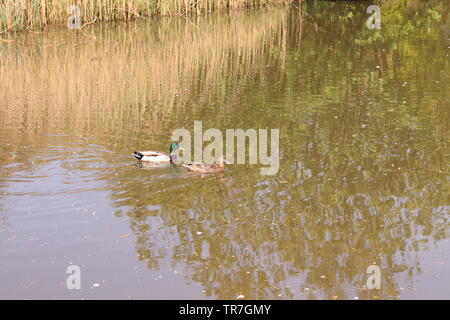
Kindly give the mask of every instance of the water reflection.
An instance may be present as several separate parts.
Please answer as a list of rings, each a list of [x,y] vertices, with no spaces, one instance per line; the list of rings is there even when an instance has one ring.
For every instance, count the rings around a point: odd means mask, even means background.
[[[365,9],[355,4],[310,3],[301,10],[263,12],[229,17],[213,16],[198,21],[164,20],[158,25],[99,26],[84,34],[56,33],[36,38],[25,34],[8,48],[2,48],[0,76],[8,81],[0,88],[2,135],[0,193],[18,181],[20,175],[36,181],[37,166],[47,164],[47,176],[72,174],[75,179],[60,190],[47,190],[45,180],[36,196],[88,192],[90,200],[105,190],[116,213],[109,217],[128,224],[135,237],[136,257],[151,270],[161,270],[168,264],[188,282],[200,283],[206,297],[229,299],[241,295],[251,299],[306,298],[312,299],[395,298],[402,296],[401,284],[423,273],[419,254],[449,238],[448,174],[445,153],[448,134],[448,45],[440,30],[443,20],[426,12],[438,12],[443,18],[448,7],[440,3],[418,3],[404,12],[387,10],[382,32],[364,29]],[[202,120],[204,128],[280,128],[280,172],[275,176],[261,176],[256,166],[234,165],[221,175],[194,176],[173,165],[154,168],[135,163],[128,153],[138,149],[164,149],[173,128],[192,128],[193,120]],[[366,290],[367,267],[373,263],[382,267],[382,289],[373,291]],[[0,209],[0,217],[8,217],[8,203]],[[50,133],[66,133],[65,137],[54,137]],[[21,47],[21,54],[11,53]]]

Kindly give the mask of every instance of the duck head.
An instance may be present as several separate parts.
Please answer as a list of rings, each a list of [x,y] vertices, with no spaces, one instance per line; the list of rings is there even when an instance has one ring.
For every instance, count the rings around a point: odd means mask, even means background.
[[[175,151],[179,150],[183,151],[184,149],[180,147],[180,146],[179,142],[173,142],[175,143],[171,143],[169,149],[169,154],[174,154],[175,152]]]

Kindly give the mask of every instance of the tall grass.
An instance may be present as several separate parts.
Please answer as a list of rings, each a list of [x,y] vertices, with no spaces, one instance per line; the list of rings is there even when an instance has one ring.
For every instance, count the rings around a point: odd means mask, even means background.
[[[234,10],[242,8],[260,7],[274,5],[287,5],[293,2],[298,2],[302,0],[2,0],[0,3],[0,32],[21,29],[26,29],[44,26],[48,24],[65,24],[68,18],[67,10],[69,6],[76,5],[80,7],[81,11],[81,18],[83,22],[93,21],[95,18],[97,21],[126,20],[138,18],[145,18],[158,15],[165,16],[176,15],[180,14],[185,15],[191,14],[196,15],[200,15],[216,11]]]

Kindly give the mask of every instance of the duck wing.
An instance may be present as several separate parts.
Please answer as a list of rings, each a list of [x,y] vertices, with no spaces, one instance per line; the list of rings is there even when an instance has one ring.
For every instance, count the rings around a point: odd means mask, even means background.
[[[185,167],[191,171],[201,172],[205,172],[214,171],[223,170],[223,167],[216,164],[200,163],[194,163],[190,164],[183,164],[184,168]]]
[[[139,160],[142,160],[145,156],[145,158],[149,158],[165,156],[169,157],[170,156],[166,153],[157,151],[144,151],[138,152],[136,151],[132,153],[133,156]]]

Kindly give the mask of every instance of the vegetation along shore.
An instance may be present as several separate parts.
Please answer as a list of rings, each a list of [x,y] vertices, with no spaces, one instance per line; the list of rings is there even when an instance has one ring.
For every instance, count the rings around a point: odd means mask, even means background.
[[[65,24],[69,16],[68,8],[73,5],[79,6],[82,23],[88,23],[92,21],[126,21],[134,19],[141,19],[156,16],[189,15],[201,15],[217,11],[231,11],[246,8],[257,8],[271,6],[285,6],[300,2],[303,0],[126,0],[13,0],[8,0],[0,2],[0,32],[4,33],[8,31],[37,28],[52,24]]]

